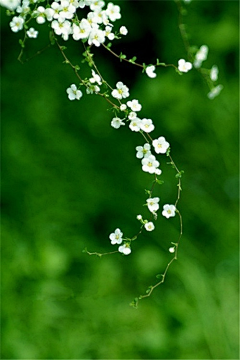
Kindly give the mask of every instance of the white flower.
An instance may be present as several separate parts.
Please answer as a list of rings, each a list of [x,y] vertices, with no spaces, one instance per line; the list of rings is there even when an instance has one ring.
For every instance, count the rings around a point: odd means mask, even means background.
[[[121,244],[122,242],[122,238],[123,234],[119,228],[118,228],[113,232],[115,233],[111,233],[109,236],[110,241],[111,239],[111,244]]]
[[[147,205],[150,212],[154,212],[158,210],[159,208],[159,204],[158,204],[160,200],[160,198],[158,197],[153,197],[155,198],[151,198],[147,199]]]
[[[101,79],[101,78],[98,74],[97,75],[93,69],[92,71],[92,78],[91,78],[88,80],[92,83],[98,83],[96,84],[100,85],[102,84]]]
[[[137,132],[140,131],[140,127],[141,121],[140,119],[136,117],[136,118],[133,119],[129,125],[129,128],[133,131]]]
[[[178,70],[182,72],[187,72],[192,69],[192,64],[190,62],[186,62],[184,59],[180,59],[178,62]]]
[[[90,5],[90,9],[93,11],[95,11],[99,9],[102,9],[104,7],[105,3],[104,1],[100,0],[96,0],[92,1]]]
[[[28,37],[31,38],[37,38],[38,34],[38,32],[39,31],[35,30],[32,26],[27,32]]]
[[[0,0],[0,5],[7,8],[8,9],[12,11],[14,10],[20,5],[21,1],[19,0]]]
[[[59,17],[66,19],[72,19],[76,10],[75,6],[73,6],[70,2],[66,0],[62,0],[61,3],[62,9],[59,13]]]
[[[211,90],[207,95],[209,99],[213,99],[217,96],[218,96],[221,91],[223,88],[223,86],[221,85],[219,85],[215,87],[211,89]]]
[[[22,4],[22,6],[18,6],[16,10],[21,16],[21,17],[25,18],[26,16],[29,12],[31,10],[29,6],[29,1],[23,1]]]
[[[105,39],[105,33],[104,31],[99,29],[95,27],[96,28],[93,28],[89,35],[88,44],[90,45],[94,44],[95,46],[99,47],[101,43],[104,43]]]
[[[143,147],[141,146],[137,146],[136,148],[137,152],[136,157],[140,159],[144,158],[142,157],[147,157],[151,155],[150,146],[147,142]]]
[[[111,21],[114,22],[116,20],[121,18],[120,9],[121,8],[117,5],[112,4],[114,3],[108,3],[108,4],[107,8],[106,13]]]
[[[121,119],[117,117],[116,117],[114,118],[113,118],[111,122],[111,126],[115,128],[116,129],[118,129],[121,125],[125,125],[125,124],[122,119]]]
[[[134,120],[137,116],[137,114],[135,112],[131,111],[128,116],[129,121],[130,120]]]
[[[112,41],[115,37],[114,33],[112,33],[112,27],[110,26],[106,26],[105,31],[105,35],[108,39]]]
[[[171,205],[167,204],[163,206],[163,208],[162,215],[166,217],[167,218],[176,216],[175,215],[176,207],[173,205]]]
[[[151,119],[147,119],[145,118],[141,120],[140,125],[141,130],[142,130],[148,133],[154,130],[155,126],[153,124]]]
[[[155,152],[159,154],[160,153],[166,153],[167,150],[170,144],[166,141],[164,137],[160,137],[157,139],[153,140],[152,144],[153,144],[155,151]]]
[[[127,108],[126,104],[121,104],[120,109],[121,111],[125,111]]]
[[[52,8],[53,12],[49,12],[49,8],[46,9],[45,13],[47,16],[47,17],[51,14],[54,19],[58,19],[59,17],[59,13],[62,9],[62,6],[58,3],[55,1],[51,4],[51,10]],[[50,21],[52,20],[47,19]]]
[[[50,8],[46,8],[45,10],[45,14],[48,21],[52,21],[55,15],[56,14],[54,9]]]
[[[155,228],[154,224],[151,222],[147,222],[144,226],[147,231],[153,231]]]
[[[142,215],[137,215],[137,220],[142,220]]]
[[[10,23],[11,30],[14,32],[19,32],[17,31],[22,30],[24,22],[24,20],[21,16],[17,17],[15,15]]]
[[[124,254],[125,255],[129,255],[131,253],[131,249],[129,244],[125,244],[120,246],[119,245],[118,251]]]
[[[129,101],[128,100],[127,105],[132,111],[137,112],[141,110],[142,106],[143,105],[139,104],[138,100],[134,99],[135,100]]]
[[[175,247],[170,247],[169,250],[170,253],[174,253],[175,251]]]
[[[163,172],[159,169],[156,169],[155,172],[156,175],[159,175]]]
[[[88,85],[88,87],[86,89],[86,93],[89,94],[98,93],[100,91],[100,87],[96,85],[92,84],[93,85]]]
[[[121,26],[119,31],[121,35],[127,35],[128,31],[126,27],[125,26]]]
[[[219,71],[217,66],[215,65],[211,68],[210,73],[210,77],[212,81],[217,81],[218,77],[218,73]]]
[[[78,100],[82,97],[82,93],[81,90],[78,90],[76,85],[74,84],[73,84],[65,91],[69,94],[68,95],[69,100],[73,100],[77,99]]]
[[[69,21],[62,18],[58,18],[58,20],[56,20],[52,21],[51,26],[53,28],[56,35],[69,35],[71,31],[71,23]]]
[[[117,82],[116,87],[117,88],[113,90],[112,93],[111,93],[114,98],[118,99],[127,98],[129,95],[129,91],[128,87],[121,82]]]
[[[45,23],[46,19],[45,8],[43,6],[39,6],[35,12],[33,13],[37,15],[36,20],[36,21],[38,24],[42,24]]]
[[[77,41],[77,40],[81,39],[88,38],[89,35],[92,29],[90,24],[87,19],[85,19],[83,18],[80,22],[79,26],[78,24],[77,26],[74,22],[73,26],[72,31],[73,29],[73,39]]]
[[[142,170],[145,172],[151,173],[151,174],[155,173],[155,172],[157,168],[160,164],[156,159],[154,155],[149,155],[151,156],[145,157],[143,158],[141,162],[142,162]]]
[[[146,70],[146,74],[151,78],[155,78],[157,76],[155,72],[154,72],[156,68],[154,65],[151,65],[147,67]]]
[[[207,59],[208,51],[208,47],[206,45],[202,45],[198,51],[195,56],[194,63],[194,67],[196,68],[200,68],[202,64],[202,62],[206,60]]]

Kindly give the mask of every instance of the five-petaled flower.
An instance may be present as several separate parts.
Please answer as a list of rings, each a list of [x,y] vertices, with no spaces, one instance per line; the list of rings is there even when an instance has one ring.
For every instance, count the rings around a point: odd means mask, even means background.
[[[152,145],[153,143],[154,148],[156,153],[166,153],[167,150],[170,144],[166,141],[164,137],[160,137],[157,139],[153,140]]]
[[[113,90],[112,93],[111,93],[114,98],[119,99],[119,100],[123,98],[127,98],[129,95],[129,90],[127,86],[125,85],[120,81],[121,82],[117,82],[116,87],[117,88]]]
[[[141,162],[142,162],[142,170],[144,171],[152,174],[156,172],[157,169],[160,164],[156,159],[154,155],[149,155],[151,156],[145,157],[143,158]]]
[[[111,239],[111,244],[121,244],[122,242],[122,238],[123,234],[119,228],[118,228],[113,232],[115,233],[111,233],[109,236],[110,241]]]
[[[162,215],[166,217],[167,218],[176,216],[175,215],[176,208],[175,205],[173,205],[165,204],[163,207]]]
[[[143,131],[148,133],[154,130],[155,127],[151,119],[147,119],[145,118],[141,120],[140,125],[141,130],[143,130]]]
[[[154,224],[152,223],[154,222],[147,222],[147,224],[146,222],[144,226],[147,231],[153,231],[155,228]]]

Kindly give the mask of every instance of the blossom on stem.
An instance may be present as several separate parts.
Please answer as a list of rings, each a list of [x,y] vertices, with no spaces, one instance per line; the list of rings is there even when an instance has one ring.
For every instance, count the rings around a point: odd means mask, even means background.
[[[137,132],[140,131],[140,127],[141,121],[140,119],[136,117],[136,118],[133,119],[129,125],[129,128],[133,131]]]
[[[150,212],[154,212],[158,210],[159,208],[159,204],[160,198],[158,197],[153,197],[155,198],[151,198],[147,199],[147,205]]]
[[[217,82],[218,77],[218,73],[219,71],[217,66],[215,65],[211,68],[210,72],[210,76],[211,80],[215,82],[216,80]]]
[[[75,99],[79,100],[82,96],[83,95],[81,90],[78,90],[76,85],[74,84],[72,84],[66,91],[68,95],[69,100],[75,100]]]
[[[141,110],[142,106],[138,101],[139,100],[133,99],[135,100],[129,101],[128,100],[127,105],[132,111],[137,112]]]
[[[122,238],[123,234],[119,228],[118,228],[113,232],[115,233],[111,233],[109,236],[110,241],[111,239],[111,244],[121,244],[122,242]]]
[[[147,231],[153,231],[155,228],[154,224],[152,223],[154,222],[147,222],[147,224],[146,222],[144,226]]]
[[[171,205],[167,204],[163,206],[163,208],[162,215],[166,217],[167,218],[172,217],[176,216],[175,215],[176,208],[175,205]]]
[[[160,164],[156,159],[154,155],[149,155],[151,156],[145,157],[143,158],[141,162],[142,162],[142,169],[145,173],[146,172],[153,174],[155,173],[157,169]]]
[[[223,85],[219,85],[215,87],[211,89],[211,90],[207,95],[209,99],[213,99],[217,96],[218,96],[222,89],[223,89]]]
[[[117,5],[112,4],[114,3],[108,3],[106,11],[106,13],[110,20],[113,22],[116,20],[121,18],[120,9],[121,8]]]
[[[178,70],[182,72],[187,72],[192,69],[192,64],[190,62],[186,62],[184,59],[180,59],[178,62]]]
[[[161,153],[163,153],[161,154],[166,153],[167,150],[170,144],[166,141],[164,137],[160,137],[157,139],[153,140],[152,144],[154,147],[155,151],[157,154]]]
[[[100,43],[104,43],[105,39],[105,31],[99,29],[97,24],[94,25],[96,25],[94,28],[93,26],[88,39],[88,44],[91,45],[93,44],[94,45],[98,47],[102,44]]]
[[[80,21],[79,25],[76,25],[74,22],[73,25],[72,29],[73,35],[73,39],[77,41],[77,40],[81,39],[88,38],[89,34],[90,34],[91,30],[92,29],[90,24],[87,19],[84,19],[84,18]]]
[[[155,126],[154,127],[153,123],[151,119],[147,119],[145,118],[141,120],[140,125],[141,130],[143,130],[143,131],[148,133],[154,130]]]
[[[15,15],[10,23],[11,30],[14,32],[18,32],[18,31],[22,30],[24,22],[24,19],[20,16],[18,17],[16,16]]]
[[[123,35],[127,35],[128,31],[126,27],[125,26],[121,26],[119,30],[120,34]]]
[[[137,146],[136,149],[137,152],[136,157],[140,159],[142,159],[142,158],[150,156],[151,154],[150,148],[151,148],[150,144],[146,143],[143,147],[141,146]]]
[[[119,246],[118,251],[124,254],[125,255],[129,255],[131,252],[130,244],[126,243],[126,244]]]
[[[122,119],[121,119],[117,117],[116,117],[114,118],[113,118],[111,122],[111,126],[115,128],[116,129],[120,128],[120,126],[125,125],[125,124]]]
[[[149,76],[147,77],[154,78],[157,76],[155,72],[154,72],[156,68],[154,65],[151,65],[147,67],[146,70],[146,74]]]
[[[38,31],[36,30],[32,27],[26,32],[28,37],[31,38],[37,38],[38,34]]]
[[[101,78],[98,74],[97,75],[93,69],[92,72],[92,78],[91,78],[88,80],[92,83],[97,83],[99,85],[103,84],[102,83]]]
[[[39,6],[35,12],[34,13],[36,16],[36,21],[38,24],[42,24],[45,23],[46,19],[45,8],[43,6]]]
[[[112,93],[111,93],[114,98],[119,99],[119,100],[123,98],[127,98],[129,95],[129,90],[127,86],[125,85],[120,81],[121,82],[117,82],[116,87],[117,88],[113,90]]]
[[[206,60],[207,59],[208,51],[208,46],[204,45],[202,45],[198,51],[195,56],[194,62],[193,64],[195,68],[200,68],[202,64],[202,62]]]

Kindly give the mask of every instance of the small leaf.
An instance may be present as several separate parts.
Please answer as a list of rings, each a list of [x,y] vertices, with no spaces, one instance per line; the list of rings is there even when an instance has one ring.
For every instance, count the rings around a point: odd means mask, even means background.
[[[19,39],[19,43],[22,48],[26,47],[25,46],[24,41],[21,39]]]

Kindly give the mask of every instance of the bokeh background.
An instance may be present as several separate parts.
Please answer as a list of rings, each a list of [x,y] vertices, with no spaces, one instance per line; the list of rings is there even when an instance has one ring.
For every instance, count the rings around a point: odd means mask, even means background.
[[[81,252],[86,246],[89,251],[113,251],[108,235],[119,226],[127,237],[134,235],[140,228],[135,216],[140,213],[147,217],[148,211],[143,205],[146,199],[144,190],[151,186],[152,177],[141,171],[139,160],[135,158],[135,147],[144,143],[140,135],[129,131],[128,126],[115,130],[110,125],[112,114],[107,103],[99,97],[86,95],[78,102],[69,102],[65,89],[76,81],[74,73],[63,61],[57,47],[50,47],[37,56],[32,55],[49,44],[47,26],[36,26],[40,32],[38,40],[29,39],[23,57],[32,59],[23,64],[17,61],[20,48],[18,41],[23,35],[10,32],[9,19],[2,8],[2,280],[2,359],[238,359],[238,351],[238,77],[238,1],[193,1],[184,7],[189,11],[184,18],[192,46],[208,45],[210,52],[204,67],[210,68],[215,64],[220,68],[219,81],[225,87],[220,96],[211,101],[206,96],[209,90],[197,71],[193,70],[181,77],[171,68],[158,68],[156,79],[150,79],[135,67],[121,63],[101,49],[96,50],[95,58],[100,70],[112,85],[121,80],[129,86],[132,98],[137,98],[144,105],[140,116],[152,118],[156,126],[154,137],[165,136],[171,145],[173,158],[180,169],[184,170],[182,198],[179,207],[183,217],[184,232],[179,251],[179,259],[170,268],[165,283],[154,291],[151,297],[140,302],[138,310],[129,306],[130,302],[158,280],[154,277],[163,271],[171,256],[168,251],[171,241],[177,241],[179,225],[178,218],[166,219],[160,216],[154,233],[144,233],[134,245],[130,256],[115,255],[98,258]],[[178,59],[187,57],[177,26],[178,18],[177,8],[173,1],[114,1],[122,7],[122,18],[115,26],[127,25],[130,34],[112,47],[117,53],[121,51],[130,57],[136,55],[139,62],[154,63],[156,58],[163,62],[177,64]],[[167,165],[164,156],[161,161],[164,184],[156,189],[155,196],[160,196],[162,204],[175,202],[177,189],[174,171]],[[90,76],[90,70],[81,61],[81,43],[69,42],[67,53],[72,62],[80,65],[83,77]]]

